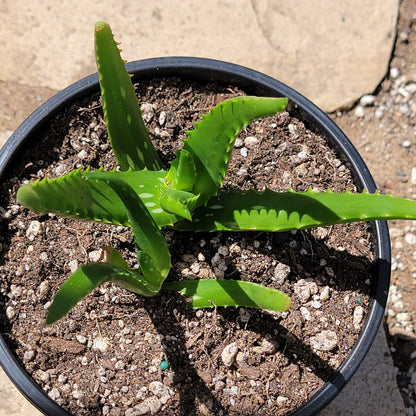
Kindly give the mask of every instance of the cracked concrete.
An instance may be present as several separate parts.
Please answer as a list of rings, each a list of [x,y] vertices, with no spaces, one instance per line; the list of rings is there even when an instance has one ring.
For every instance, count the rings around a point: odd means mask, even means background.
[[[380,0],[374,8],[374,0],[346,0],[340,3],[329,0],[306,0],[302,2],[287,0],[213,0],[209,2],[198,0],[186,0],[175,2],[168,0],[133,2],[126,0],[92,0],[87,2],[79,0],[43,1],[4,0],[0,4],[0,49],[2,60],[0,67],[0,147],[21,122],[42,102],[59,90],[95,70],[93,51],[93,25],[96,20],[107,20],[112,26],[118,40],[122,42],[123,56],[131,60],[157,56],[180,55],[200,56],[225,60],[253,68],[279,79],[297,89],[327,111],[349,104],[365,94],[373,91],[387,71],[395,35],[395,27],[398,11],[398,0]],[[403,415],[405,411],[395,380],[395,371],[388,350],[384,333],[380,330],[375,344],[356,375],[342,392],[320,416],[361,416],[374,414]],[[0,416],[41,414],[23,398],[0,369]]]
[[[40,1],[9,0],[1,4],[0,49],[2,53],[2,64],[0,68],[0,80],[15,81],[22,84],[61,89],[83,76],[95,71],[93,55],[92,30],[95,21],[100,19],[109,20],[124,51],[124,57],[131,60],[165,55],[188,55],[215,58],[241,64],[271,75],[292,86],[325,110],[348,106],[362,95],[373,91],[386,73],[395,37],[395,24],[398,13],[398,0],[379,1],[376,8],[373,0],[346,0],[340,3],[329,0],[305,0],[301,3],[287,0],[239,0],[237,8],[233,1],[214,0],[207,2],[199,0],[184,0],[180,2],[160,0],[156,3],[149,0],[140,2],[140,6],[126,0],[81,2],[80,0]]]
[[[310,98],[322,108],[328,111],[351,105],[360,95],[374,91],[387,71],[395,36],[395,25],[398,15],[398,0],[379,1],[376,8],[373,1],[351,0],[340,2],[335,6],[333,0],[308,0],[297,3],[280,0],[251,0],[262,33],[275,52],[273,56],[276,58],[271,68],[272,74]],[[378,24],[382,20],[384,24]]]

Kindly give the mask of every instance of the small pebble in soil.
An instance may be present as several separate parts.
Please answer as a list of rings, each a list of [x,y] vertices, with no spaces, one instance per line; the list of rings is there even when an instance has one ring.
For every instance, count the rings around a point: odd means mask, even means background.
[[[240,308],[239,311],[239,318],[241,322],[246,323],[250,320],[251,315],[248,309],[242,308]]]
[[[109,346],[109,344],[107,340],[105,338],[101,337],[96,337],[98,338],[95,338],[92,345],[92,349],[94,350],[98,350],[103,352],[107,350]]]
[[[273,276],[273,280],[275,280],[279,285],[283,284],[286,279],[289,275],[291,271],[290,266],[287,265],[279,262],[276,266],[274,270]]]
[[[198,257],[197,255],[198,261],[203,262],[205,261],[205,257],[202,253],[198,253]]]
[[[39,299],[42,300],[46,297],[49,291],[50,284],[49,281],[46,280],[42,282],[41,283],[39,286]]]
[[[301,307],[300,310],[302,317],[307,321],[311,320],[311,314],[309,310],[305,307]]]
[[[60,393],[58,389],[54,387],[55,388],[53,388],[48,392],[48,396],[53,400],[55,401],[60,397]]]
[[[248,357],[244,352],[240,351],[239,351],[236,356],[235,360],[237,365],[239,366],[243,366],[246,365]]]
[[[20,297],[22,293],[22,287],[18,285],[12,284],[10,287],[10,291],[8,295],[11,298]]]
[[[45,252],[41,252],[39,256],[40,260],[43,261],[47,261],[48,259],[48,254]]]
[[[322,305],[321,302],[317,301],[318,300],[314,300],[310,302],[310,306],[315,309],[320,309]]]
[[[364,315],[364,310],[362,306],[357,306],[354,311],[353,316],[353,325],[355,329],[360,329],[362,320]]]
[[[153,396],[146,399],[138,405],[133,408],[138,412],[139,415],[144,415],[149,413],[152,414],[156,414],[161,409],[162,405],[161,401],[155,396]]]
[[[165,123],[167,116],[165,111],[161,111],[159,115],[159,120],[158,120],[160,125],[163,125]]]
[[[244,145],[248,148],[253,148],[259,144],[259,140],[255,137],[251,136],[247,136],[244,141]]]
[[[302,303],[306,302],[310,299],[311,295],[317,294],[318,292],[318,287],[316,283],[311,280],[301,279],[295,284],[294,292]]]
[[[34,220],[30,222],[29,227],[28,226],[26,233],[26,237],[30,240],[28,241],[33,241],[35,238],[39,233],[41,229],[41,224],[39,221],[35,220]]]
[[[89,155],[88,152],[84,149],[82,149],[77,155],[79,159],[84,160],[88,159]]]
[[[300,160],[302,161],[308,158],[308,156],[307,152],[303,151],[302,151],[297,154],[297,155],[299,159]]]
[[[244,144],[243,140],[240,138],[236,138],[234,143],[234,147],[237,148],[241,148]]]
[[[78,261],[74,259],[74,260],[69,261],[68,264],[69,269],[71,273],[74,273],[78,268]]]
[[[230,367],[231,367],[238,352],[238,347],[236,343],[231,343],[224,348],[221,354],[221,357],[223,362],[225,366]]]
[[[33,360],[34,359],[36,354],[34,350],[27,350],[29,351],[25,351],[23,360],[24,360],[25,363],[27,363]]]
[[[246,157],[248,156],[248,149],[246,147],[242,147],[240,150],[240,152],[241,156]]]
[[[143,103],[140,108],[142,112],[143,119],[147,122],[150,122],[152,119],[154,115],[154,105],[149,103]]]
[[[15,316],[15,312],[13,307],[12,306],[8,306],[6,309],[6,315],[9,320],[12,320]]]
[[[411,315],[407,312],[399,312],[401,313],[397,313],[396,318],[398,323],[405,324],[406,324],[412,321],[412,319]]]
[[[114,366],[116,370],[123,370],[125,368],[125,364],[122,360],[118,360],[115,364],[115,366]]]
[[[253,351],[257,353],[264,354],[274,354],[276,351],[278,346],[274,341],[269,338],[271,337],[267,337],[262,340],[261,345],[257,347],[253,347]]]
[[[52,301],[50,301],[46,302],[43,306],[44,311],[45,310],[49,309],[50,305],[51,307]]]
[[[229,250],[227,246],[220,246],[217,251],[219,254],[223,256],[227,256],[229,254]]]
[[[48,372],[38,369],[33,374],[36,380],[37,379],[38,379],[44,383],[48,383],[50,379],[50,375]]]
[[[293,137],[293,138],[297,138],[298,136],[297,132],[297,128],[296,125],[292,124],[289,124],[288,127],[289,132],[290,132]]]
[[[284,407],[289,403],[290,399],[284,396],[278,396],[276,400],[276,405],[280,408]]]
[[[321,291],[320,295],[320,299],[323,303],[324,302],[328,300],[329,300],[330,294],[330,290],[329,286],[325,286]]]
[[[88,253],[88,257],[91,262],[98,262],[102,259],[103,255],[103,250],[99,249],[100,250],[95,250]]]
[[[337,334],[333,331],[329,330],[325,330],[310,338],[310,342],[311,346],[314,350],[323,351],[330,351],[336,348],[338,344],[338,339]]]
[[[76,335],[76,338],[79,343],[84,344],[87,342],[87,338],[85,336],[78,334],[80,335]]]
[[[167,386],[162,383],[158,381],[154,381],[150,383],[148,388],[150,392],[151,392],[156,396],[157,396],[162,404],[166,404],[170,397],[174,396],[174,391]]]
[[[56,166],[55,171],[55,172],[57,176],[62,176],[65,172],[66,174],[67,166],[67,165],[63,163],[60,163]]]
[[[200,270],[200,264],[198,263],[194,263],[190,265],[190,269],[194,274],[198,274]]]
[[[416,244],[416,235],[412,233],[407,233],[405,236],[405,240],[407,244],[412,245]]]
[[[19,212],[21,207],[22,206],[18,205],[15,204],[10,206],[10,210],[9,211],[11,215],[10,214],[9,219],[11,216],[12,215],[17,215]]]

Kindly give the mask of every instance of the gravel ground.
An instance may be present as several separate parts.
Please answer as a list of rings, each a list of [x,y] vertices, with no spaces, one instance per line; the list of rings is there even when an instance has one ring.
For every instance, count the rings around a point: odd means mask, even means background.
[[[401,2],[396,42],[391,61],[384,80],[374,94],[362,96],[354,108],[331,115],[333,119],[345,132],[360,152],[371,172],[380,190],[404,197],[416,199],[416,13],[413,0],[405,0]],[[397,381],[406,406],[407,415],[416,415],[416,334],[415,330],[416,320],[416,223],[408,221],[391,221],[389,224],[391,236],[392,252],[392,274],[390,294],[386,313],[385,324],[391,350],[397,370]]]

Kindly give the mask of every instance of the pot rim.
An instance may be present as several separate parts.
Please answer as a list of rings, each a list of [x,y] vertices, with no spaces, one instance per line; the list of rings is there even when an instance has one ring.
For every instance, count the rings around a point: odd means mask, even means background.
[[[169,57],[153,58],[135,61],[125,64],[128,72],[134,74],[133,81],[144,78],[178,76],[208,81],[225,82],[242,86],[247,93],[251,89],[266,95],[287,96],[292,109],[301,113],[302,118],[319,130],[348,160],[359,181],[368,192],[374,192],[376,187],[369,171],[360,155],[341,129],[321,110],[305,97],[287,85],[271,77],[254,70],[236,64],[205,58],[183,57]],[[350,354],[333,377],[305,404],[294,412],[291,416],[303,416],[315,414],[327,405],[341,390],[356,371],[368,352],[376,335],[384,314],[390,280],[390,245],[388,229],[386,221],[375,221],[374,229],[377,240],[377,259],[374,273],[379,276],[373,294],[373,299],[360,335]],[[94,73],[80,80],[56,94],[35,110],[15,131],[0,151],[0,179],[4,176],[14,157],[30,138],[33,131],[41,128],[44,123],[70,102],[88,94],[99,92],[98,74]],[[0,333],[0,364],[15,385],[33,405],[46,414],[58,415],[71,415],[47,395],[21,365],[6,343],[4,338]]]

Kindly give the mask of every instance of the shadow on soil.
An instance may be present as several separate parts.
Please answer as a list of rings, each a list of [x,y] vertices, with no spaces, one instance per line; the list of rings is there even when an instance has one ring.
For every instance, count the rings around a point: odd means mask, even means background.
[[[367,305],[371,290],[368,280],[374,267],[366,258],[329,248],[324,241],[313,237],[310,232],[303,231],[296,234],[284,233],[277,236],[266,233],[240,233],[240,246],[250,246],[254,239],[261,242],[256,255],[267,254],[267,245],[272,239],[277,246],[277,260],[290,265],[292,272],[282,288],[292,295],[294,309],[285,320],[265,311],[249,310],[250,318],[244,323],[238,308],[223,308],[213,309],[209,319],[199,319],[196,314],[179,295],[169,292],[162,293],[158,302],[147,303],[145,307],[156,329],[164,338],[163,343],[167,360],[174,373],[173,385],[179,386],[180,396],[179,410],[181,415],[192,415],[198,413],[198,405],[205,404],[213,413],[227,415],[229,397],[218,389],[217,381],[225,380],[229,373],[258,374],[254,368],[270,371],[266,377],[261,375],[253,379],[264,383],[268,378],[276,396],[288,394],[292,391],[300,395],[296,383],[302,384],[303,373],[311,371],[316,379],[326,382],[338,374],[337,383],[343,382],[330,354],[313,351],[310,345],[310,338],[314,333],[309,324],[308,332],[303,330],[307,327],[298,309],[300,305],[291,285],[300,279],[312,276],[318,279],[321,286],[328,285],[331,289],[340,293],[339,300],[341,304],[338,308],[328,306],[322,315],[328,317],[329,328],[334,329],[333,321],[343,318],[338,309],[345,309],[350,317],[354,306],[361,302]],[[245,369],[235,363],[229,368],[224,366],[221,359],[221,352],[230,342],[235,342],[249,354],[252,346],[259,346],[262,339],[269,339],[277,348],[274,359],[269,363],[270,367],[260,360],[247,363]],[[339,357],[343,361],[355,343],[358,335],[357,331],[345,333],[348,325],[341,324],[339,328],[339,343],[335,350],[344,350]],[[193,238],[189,233],[182,233],[182,240],[176,241],[175,246],[195,245]],[[245,275],[229,264],[229,270],[233,279],[244,279]],[[245,410],[239,409],[241,415],[259,414],[255,404],[250,403],[250,408]],[[192,331],[193,337],[185,333],[185,329],[199,321],[199,330]],[[274,361],[280,361],[287,369],[278,374]],[[299,249],[307,246],[311,256],[299,255]],[[344,303],[344,296],[354,297],[350,303]],[[294,241],[298,242],[296,250],[289,249]],[[211,239],[214,235],[204,235],[197,238]],[[197,362],[194,356],[198,354],[204,357]],[[309,393],[309,398],[315,393],[319,386]],[[324,267],[321,258],[328,259]],[[242,334],[243,329],[248,334],[246,339]],[[325,268],[331,267],[330,277]],[[283,382],[288,383],[286,387],[281,387]]]

